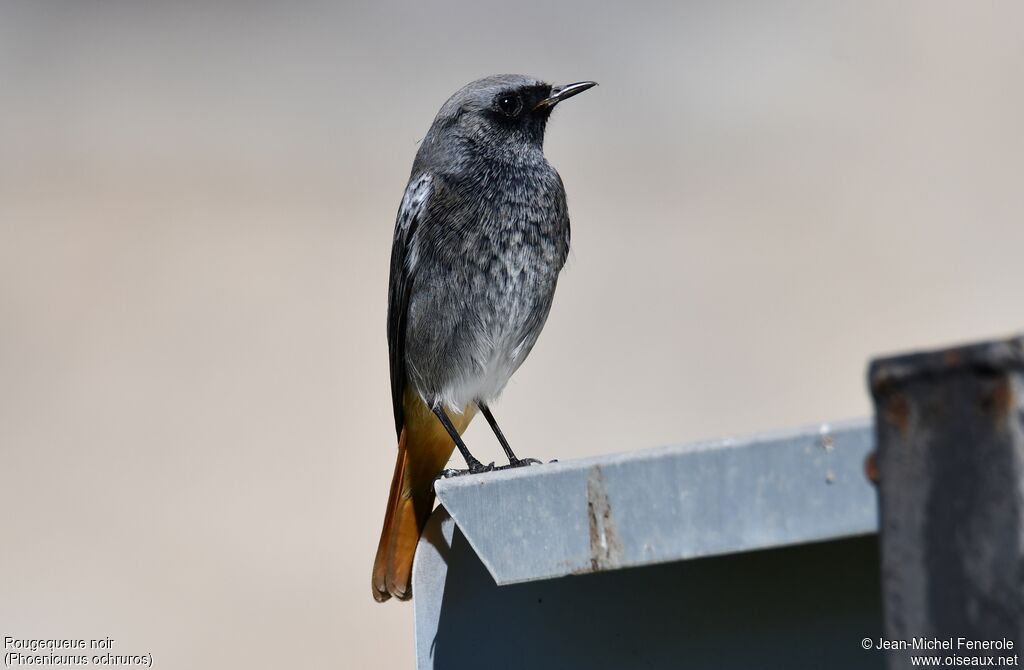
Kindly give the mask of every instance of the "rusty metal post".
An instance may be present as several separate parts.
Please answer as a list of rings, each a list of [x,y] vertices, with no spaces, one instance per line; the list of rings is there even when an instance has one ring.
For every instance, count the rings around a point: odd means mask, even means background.
[[[985,655],[1020,653],[1024,640],[1024,336],[1009,340],[877,360],[871,363],[869,375],[876,416],[882,578],[886,639],[910,641],[917,637],[945,639],[1008,640],[1013,650],[979,652]],[[889,652],[889,668],[910,667],[911,651]],[[972,653],[954,649],[952,653],[963,657]]]

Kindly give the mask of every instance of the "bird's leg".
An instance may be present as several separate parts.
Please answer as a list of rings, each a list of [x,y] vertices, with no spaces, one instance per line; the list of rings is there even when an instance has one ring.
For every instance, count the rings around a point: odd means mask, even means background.
[[[441,473],[441,477],[447,477],[464,474],[474,474],[489,471],[494,469],[494,464],[484,465],[470,453],[467,447],[458,432],[452,424],[441,403],[434,403],[432,407],[432,411],[440,421],[456,445],[466,462],[468,469],[464,471],[452,470],[446,470]]]
[[[497,424],[489,408],[485,403],[478,401],[477,404],[480,410],[483,414],[501,445],[505,453],[509,460],[509,467],[518,467],[533,464],[540,464],[539,460],[531,458],[521,459],[517,458],[510,447],[507,440]]]

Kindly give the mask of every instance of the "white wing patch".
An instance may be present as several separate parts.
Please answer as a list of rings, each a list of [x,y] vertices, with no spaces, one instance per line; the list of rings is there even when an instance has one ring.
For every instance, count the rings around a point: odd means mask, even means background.
[[[429,174],[424,173],[408,185],[401,204],[396,224],[395,239],[406,238],[407,249],[405,265],[407,271],[412,272],[418,262],[418,245],[415,237],[408,237],[412,222],[416,220],[429,198],[432,188],[432,180]]]

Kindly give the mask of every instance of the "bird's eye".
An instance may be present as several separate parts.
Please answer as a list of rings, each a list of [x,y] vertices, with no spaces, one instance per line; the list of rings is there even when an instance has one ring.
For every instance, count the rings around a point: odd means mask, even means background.
[[[501,113],[509,117],[514,117],[522,110],[522,102],[520,97],[515,94],[500,94],[495,101],[496,106]]]

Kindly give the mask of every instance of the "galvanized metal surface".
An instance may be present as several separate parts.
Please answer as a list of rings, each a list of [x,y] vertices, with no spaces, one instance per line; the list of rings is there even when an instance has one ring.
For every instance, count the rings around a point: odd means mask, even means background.
[[[633,670],[747,670],[754,668],[865,670],[884,667],[884,656],[878,651],[861,649],[862,638],[878,639],[882,630],[877,538],[870,536],[566,578],[498,587],[444,509],[440,507],[430,520],[416,558],[413,577],[417,666],[421,670],[523,670]]]
[[[872,364],[869,377],[876,407],[880,506],[882,530],[882,564],[887,638],[908,639],[919,636],[987,640],[1007,638],[1015,642],[1015,653],[1024,645],[1024,337],[1010,340],[879,360]],[[893,651],[889,660],[891,668],[912,667],[909,654]]]
[[[871,424],[866,420],[854,420],[759,436],[661,448],[443,480],[436,484],[437,495],[498,585],[536,580],[868,534],[877,530],[877,495],[864,475],[864,460],[874,445]]]

